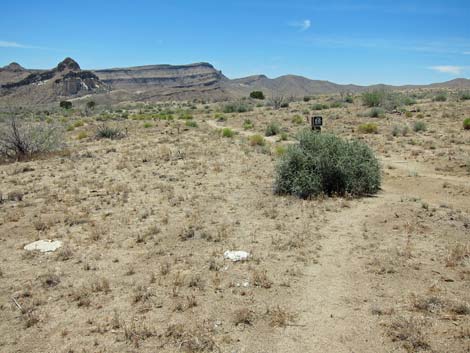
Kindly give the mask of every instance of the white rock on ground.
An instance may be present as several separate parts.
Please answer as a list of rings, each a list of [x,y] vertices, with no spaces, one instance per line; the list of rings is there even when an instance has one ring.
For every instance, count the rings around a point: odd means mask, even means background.
[[[39,240],[24,246],[25,250],[29,251],[33,251],[37,250],[41,252],[51,252],[56,250],[62,246],[62,241],[44,240]]]
[[[228,250],[224,252],[224,258],[230,260],[234,262],[240,261],[244,261],[248,259],[250,255],[248,252],[244,251],[230,251]]]

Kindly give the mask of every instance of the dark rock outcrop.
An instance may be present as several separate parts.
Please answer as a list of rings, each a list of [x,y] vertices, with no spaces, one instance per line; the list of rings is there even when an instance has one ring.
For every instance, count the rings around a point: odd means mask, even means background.
[[[2,96],[12,95],[16,97],[30,96],[33,101],[36,99],[42,102],[53,101],[63,97],[68,98],[78,95],[108,91],[107,85],[100,81],[98,77],[93,72],[81,70],[77,62],[70,58],[66,58],[53,69],[40,71],[40,70],[29,71],[24,69],[19,65],[15,63],[8,65],[4,70],[25,72],[26,77],[16,76],[19,79],[7,83],[3,83],[0,87],[0,92]]]

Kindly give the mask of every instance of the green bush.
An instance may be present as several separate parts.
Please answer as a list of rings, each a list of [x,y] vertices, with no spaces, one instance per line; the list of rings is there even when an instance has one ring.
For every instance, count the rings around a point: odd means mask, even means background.
[[[346,195],[359,196],[377,193],[380,188],[381,176],[379,163],[372,151],[367,145],[356,141],[348,141],[331,134],[320,134],[305,130],[298,135],[299,143],[295,145],[290,145],[282,155],[276,168],[276,174],[274,189],[276,194],[290,194],[305,198],[322,194],[331,195]]]
[[[470,92],[461,92],[459,96],[459,99],[463,101],[468,100],[470,100]]]
[[[409,131],[409,129],[407,125],[401,127],[397,125],[395,125],[392,130],[392,135],[396,137],[396,136],[403,135],[401,136],[406,136]]]
[[[349,96],[346,96],[344,100],[345,102],[350,104],[354,103],[354,99],[352,95],[347,95]]]
[[[447,101],[447,95],[444,93],[440,93],[436,95],[433,99],[433,101],[438,102],[443,102]]]
[[[145,128],[151,128],[153,126],[152,123],[148,122],[145,122],[143,126]]]
[[[232,103],[226,104],[223,108],[223,112],[226,113],[243,113],[251,110],[253,109],[249,106],[241,102],[235,102],[237,103]]]
[[[369,111],[368,116],[371,117],[376,118],[380,118],[385,117],[385,113],[384,109],[378,107],[374,107]]]
[[[308,96],[304,96],[303,99],[304,102],[309,102],[311,99],[312,98]]]
[[[463,124],[463,128],[466,130],[470,130],[470,118],[466,118],[465,120],[464,118]]]
[[[192,120],[188,120],[185,122],[185,126],[194,128],[198,127],[198,125],[196,121]]]
[[[234,131],[229,128],[223,128],[222,131],[222,137],[230,138],[234,136]]]
[[[265,132],[265,136],[273,136],[279,134],[280,130],[280,129],[279,125],[275,122],[271,122],[267,127]]]
[[[253,129],[254,125],[252,121],[249,119],[245,119],[243,124],[243,128],[246,130]]]
[[[68,101],[61,101],[59,104],[60,107],[64,109],[68,110],[72,108],[72,102]]]
[[[250,93],[250,98],[264,100],[265,98],[265,97],[262,91],[254,91]]]
[[[378,132],[378,128],[377,124],[371,123],[367,123],[359,125],[358,130],[363,133],[370,134],[374,133],[374,134]]]
[[[317,103],[312,106],[313,111],[314,110],[322,110],[329,109],[329,106],[325,104]]]
[[[416,132],[426,131],[426,124],[422,121],[416,121],[413,126],[413,130]]]
[[[337,102],[334,102],[330,104],[330,108],[341,108],[343,106],[341,102],[335,101]]]
[[[301,125],[304,121],[304,117],[303,119],[302,116],[298,115],[294,115],[292,119],[292,123],[297,125]]]
[[[383,90],[371,90],[373,91],[363,92],[361,97],[364,105],[370,107],[377,107],[382,105],[384,101],[386,96],[386,92]]]
[[[252,146],[264,146],[266,142],[265,141],[264,137],[258,134],[257,134],[250,136],[250,140],[249,138],[250,144]]]

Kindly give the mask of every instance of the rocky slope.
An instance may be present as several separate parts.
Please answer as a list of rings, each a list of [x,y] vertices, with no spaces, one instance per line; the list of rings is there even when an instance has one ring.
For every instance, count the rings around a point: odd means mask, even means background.
[[[92,93],[104,92],[109,90],[106,84],[100,81],[94,73],[90,71],[81,70],[77,62],[70,58],[67,58],[61,62],[53,70],[27,70],[15,63],[13,63],[3,68],[0,72],[0,101],[18,102],[23,104],[40,103],[45,103],[54,101]]]

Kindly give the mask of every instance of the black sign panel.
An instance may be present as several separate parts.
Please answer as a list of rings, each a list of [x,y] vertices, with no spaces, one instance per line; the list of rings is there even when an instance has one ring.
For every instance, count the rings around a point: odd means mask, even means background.
[[[312,118],[312,124],[314,127],[318,127],[322,126],[323,122],[323,120],[322,116],[316,116]]]

